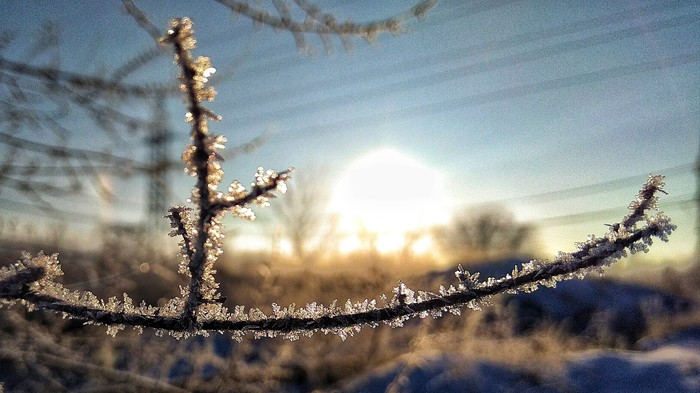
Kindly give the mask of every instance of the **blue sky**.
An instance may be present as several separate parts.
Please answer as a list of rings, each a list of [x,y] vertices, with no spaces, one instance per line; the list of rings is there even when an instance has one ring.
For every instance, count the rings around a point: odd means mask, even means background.
[[[339,174],[360,157],[382,148],[390,148],[443,174],[453,209],[472,208],[497,201],[540,227],[540,241],[546,250],[568,250],[589,233],[603,233],[605,224],[619,219],[648,173],[666,173],[669,196],[662,198],[662,207],[680,227],[670,243],[659,248],[658,256],[690,255],[695,245],[696,205],[692,201],[696,188],[693,167],[700,145],[700,3],[693,1],[443,1],[421,22],[408,23],[406,35],[382,36],[374,46],[357,39],[349,54],[336,39],[333,53],[327,54],[316,37],[307,37],[318,53],[311,56],[300,55],[290,34],[254,26],[247,18],[233,16],[220,4],[206,1],[136,2],[158,24],[165,26],[169,18],[186,15],[193,19],[199,43],[196,53],[211,57],[219,76],[211,79],[220,94],[211,108],[225,119],[211,128],[228,136],[233,146],[265,133],[270,137],[259,149],[225,164],[228,180],[246,180],[258,165],[273,168],[325,166],[329,174],[317,187],[333,187]],[[149,36],[121,11],[120,1],[67,1],[35,2],[6,0],[1,14],[4,29],[16,29],[19,35],[3,56],[19,56],[42,21],[51,18],[61,25],[61,63],[63,68],[88,73],[120,63],[152,44]],[[374,20],[402,11],[410,1],[330,1],[318,3],[341,19],[349,17],[358,22]],[[132,219],[143,210],[143,179],[118,182],[134,213],[118,216]],[[151,68],[135,75],[130,82],[167,80],[177,74],[170,59],[164,57]],[[178,98],[169,103],[172,129],[181,131],[174,154],[186,143],[187,130]],[[188,193],[190,178],[172,173],[173,203],[181,202]],[[265,213],[260,228],[245,224],[244,230],[264,232]],[[146,156],[132,145],[128,153]],[[385,193],[415,192],[410,188]]]

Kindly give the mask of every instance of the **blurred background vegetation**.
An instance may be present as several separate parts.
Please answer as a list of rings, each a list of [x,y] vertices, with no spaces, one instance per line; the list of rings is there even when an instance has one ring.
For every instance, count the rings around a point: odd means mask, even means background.
[[[337,389],[384,364],[428,351],[456,353],[504,365],[535,382],[549,378],[542,369],[560,370],[571,355],[587,349],[611,348],[640,350],[653,341],[700,325],[700,263],[696,252],[686,261],[637,266],[635,257],[613,268],[607,278],[561,284],[558,293],[542,289],[531,297],[500,296],[488,310],[434,320],[411,321],[405,329],[365,329],[348,343],[318,334],[301,342],[286,342],[280,339],[234,341],[223,335],[179,341],[169,338],[126,331],[111,339],[103,329],[16,307],[0,310],[0,379],[7,391],[304,391]],[[60,253],[66,275],[63,280],[68,288],[88,290],[104,298],[128,292],[135,302],[160,303],[176,295],[185,278],[177,274],[176,242],[166,236],[164,215],[173,198],[171,172],[180,166],[171,119],[178,92],[171,74],[158,83],[146,84],[140,74],[147,67],[169,69],[169,57],[154,46],[129,55],[108,67],[90,63],[92,53],[109,50],[96,41],[82,53],[86,68],[68,71],[62,65],[60,25],[49,20],[33,33],[4,31],[0,37],[1,130],[0,135],[0,260],[4,265],[17,259],[21,250]],[[225,252],[218,264],[218,279],[229,304],[266,309],[273,302],[281,305],[366,299],[387,292],[400,280],[417,289],[437,290],[437,285],[455,283],[454,268],[458,263],[487,277],[508,273],[516,263],[543,256],[542,226],[549,224],[519,219],[504,203],[479,204],[458,210],[443,224],[405,232],[402,245],[386,252],[378,246],[379,234],[366,227],[357,234],[359,246],[347,251],[340,247],[344,234],[338,217],[323,204],[330,200],[332,174],[321,165],[301,167],[287,194],[261,215],[256,237],[250,238],[251,223],[230,222]],[[276,132],[270,129],[229,148],[229,158],[236,159],[263,147]],[[558,192],[531,196],[523,204],[539,199],[556,203],[592,190],[563,189]],[[550,226],[598,220],[601,211],[550,218]],[[697,197],[674,200],[686,212],[697,209]],[[5,57],[3,50],[17,44],[25,50],[20,59]],[[671,167],[671,176],[699,170],[693,164]],[[427,252],[416,245],[428,237],[434,243]],[[621,183],[639,185],[644,179],[623,177]],[[601,194],[618,186],[597,182]],[[400,392],[400,373],[388,384]],[[236,74],[236,62],[219,74]],[[75,128],[91,130],[76,135]],[[100,204],[100,209],[80,208]]]

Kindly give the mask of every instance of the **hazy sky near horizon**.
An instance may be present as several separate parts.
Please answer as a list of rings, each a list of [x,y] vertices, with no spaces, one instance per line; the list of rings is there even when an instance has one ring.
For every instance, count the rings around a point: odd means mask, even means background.
[[[530,220],[540,228],[540,242],[545,250],[570,250],[589,233],[603,234],[606,224],[619,220],[649,173],[667,174],[667,192],[660,205],[680,227],[669,244],[651,252],[658,256],[690,255],[694,247],[697,217],[695,164],[700,146],[700,4],[696,1],[441,1],[424,21],[408,23],[406,35],[382,35],[374,46],[356,38],[349,54],[335,38],[333,53],[325,53],[318,37],[307,37],[317,54],[301,56],[290,34],[255,25],[215,2],[171,1],[135,1],[155,23],[165,27],[171,17],[191,16],[199,43],[195,53],[210,57],[219,72],[211,81],[220,94],[210,107],[224,118],[211,129],[227,136],[234,146],[264,134],[270,138],[256,150],[226,163],[227,179],[247,182],[255,168],[326,168],[316,187],[333,188],[345,169],[377,150],[390,149],[442,175],[448,207],[442,203],[434,209],[466,209],[493,203],[507,205],[521,220]],[[1,56],[20,59],[43,20],[54,20],[61,28],[61,68],[90,74],[102,68],[111,69],[153,44],[151,38],[124,13],[120,1],[7,1],[0,12],[4,30],[15,30],[19,34]],[[404,1],[320,1],[325,10],[358,22],[374,20],[400,12],[411,3]],[[166,81],[177,73],[170,59],[165,57],[127,81]],[[176,155],[187,140],[187,130],[179,97],[167,105],[173,118],[169,125],[181,135],[172,149]],[[139,212],[143,212],[144,179],[116,183]],[[171,174],[174,203],[183,203],[192,181],[178,172]],[[406,181],[404,189],[377,189],[376,197],[390,199],[401,193],[422,193],[422,185]],[[88,129],[78,132],[77,144],[90,140]],[[129,152],[147,158],[147,152],[132,147]],[[253,225],[243,225],[242,230],[263,233]],[[269,212],[261,215],[263,223],[269,219]]]

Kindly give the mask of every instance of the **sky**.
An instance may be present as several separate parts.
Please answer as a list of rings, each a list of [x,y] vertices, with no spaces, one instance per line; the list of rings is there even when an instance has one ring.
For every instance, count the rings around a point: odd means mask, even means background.
[[[401,226],[412,227],[432,213],[436,222],[445,222],[452,212],[498,204],[539,228],[538,241],[544,251],[570,250],[589,233],[602,234],[608,224],[619,220],[649,174],[666,174],[668,194],[661,199],[662,208],[679,227],[669,243],[652,248],[652,256],[672,261],[690,257],[696,245],[697,208],[695,164],[700,146],[700,3],[693,1],[442,1],[421,21],[408,22],[404,35],[382,35],[375,44],[356,39],[350,52],[336,38],[329,53],[316,36],[307,37],[314,54],[300,53],[291,34],[256,25],[213,1],[139,1],[135,3],[164,29],[170,17],[188,16],[194,21],[198,45],[195,54],[209,56],[218,72],[210,81],[220,94],[209,107],[224,118],[211,129],[226,136],[231,147],[264,135],[267,140],[256,150],[224,162],[228,180],[248,181],[257,166],[282,170],[293,165],[300,174],[307,168],[324,168],[313,186],[336,191],[326,205],[355,220],[371,206],[386,206],[372,214],[393,210],[390,217],[402,216]],[[3,29],[19,32],[2,57],[20,59],[43,20],[54,20],[61,28],[61,68],[88,73],[112,68],[153,45],[150,37],[123,12],[120,1],[6,1],[0,13]],[[88,217],[136,220],[145,210],[145,179],[113,179],[121,201],[115,208],[88,202],[79,205]],[[319,3],[326,11],[357,22],[378,20],[405,10],[409,1],[328,1]],[[355,174],[350,171],[376,159],[378,152],[404,167],[380,164],[348,189],[374,189],[375,204],[360,205],[347,197],[344,208],[338,201],[356,191],[339,192]],[[166,81],[177,74],[170,58],[165,57],[127,80],[131,83]],[[169,100],[170,126],[176,135],[172,149],[175,156],[182,148],[188,136],[180,98]],[[183,203],[193,182],[176,170],[170,175],[171,203]],[[274,210],[260,213],[260,224],[235,226],[251,236],[267,235]],[[76,144],[98,144],[83,119],[76,118]],[[123,149],[147,160],[147,152],[137,144]],[[414,175],[395,181],[402,168]]]

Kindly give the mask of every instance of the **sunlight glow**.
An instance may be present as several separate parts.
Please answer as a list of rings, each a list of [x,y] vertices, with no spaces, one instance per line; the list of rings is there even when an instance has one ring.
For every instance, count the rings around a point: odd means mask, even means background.
[[[412,244],[421,244],[420,249],[427,250],[425,235],[430,227],[447,221],[449,217],[448,200],[441,174],[416,160],[389,148],[376,151],[361,157],[355,161],[345,170],[336,187],[332,205],[333,210],[341,217],[341,230],[349,236],[341,244],[342,249],[348,251],[366,246],[371,241],[379,251],[392,251],[406,246],[408,233],[425,232]]]

